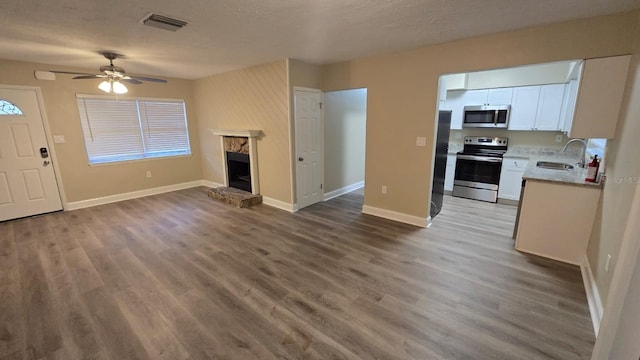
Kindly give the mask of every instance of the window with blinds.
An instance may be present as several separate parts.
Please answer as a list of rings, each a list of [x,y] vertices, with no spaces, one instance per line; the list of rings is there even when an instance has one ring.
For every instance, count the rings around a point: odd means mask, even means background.
[[[82,95],[78,95],[77,100],[82,126],[86,148],[90,164],[106,163],[151,158],[185,155],[191,154],[184,101],[168,99],[119,99]]]

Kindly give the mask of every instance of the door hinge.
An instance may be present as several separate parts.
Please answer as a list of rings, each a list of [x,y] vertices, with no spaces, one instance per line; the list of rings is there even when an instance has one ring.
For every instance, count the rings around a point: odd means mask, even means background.
[[[319,108],[322,109],[323,108],[323,104],[321,101],[319,104]]]
[[[320,188],[323,189],[323,184],[320,184]]]

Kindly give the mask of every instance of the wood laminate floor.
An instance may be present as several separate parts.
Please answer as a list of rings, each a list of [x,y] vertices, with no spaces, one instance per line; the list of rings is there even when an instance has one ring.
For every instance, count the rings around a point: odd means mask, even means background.
[[[515,207],[446,197],[443,210],[430,229],[421,229],[361,214],[362,194],[357,192],[290,214],[265,205],[239,210],[206,197],[206,188],[197,188],[101,206],[0,223],[0,359],[477,359],[588,359],[595,341],[579,269],[516,253],[511,238]]]

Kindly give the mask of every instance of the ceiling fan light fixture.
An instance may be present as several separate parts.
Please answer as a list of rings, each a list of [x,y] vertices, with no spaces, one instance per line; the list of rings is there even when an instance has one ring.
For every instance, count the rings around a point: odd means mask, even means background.
[[[100,83],[98,87],[99,89],[107,93],[111,93],[112,87],[111,82],[106,80]]]
[[[119,81],[115,81],[112,85],[112,91],[116,94],[124,94],[128,92],[128,90],[126,86]]]

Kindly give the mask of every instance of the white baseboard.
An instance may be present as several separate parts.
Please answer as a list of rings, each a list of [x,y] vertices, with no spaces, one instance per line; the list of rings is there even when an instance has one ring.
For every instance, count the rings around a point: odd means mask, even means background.
[[[339,189],[328,192],[324,194],[324,196],[323,200],[326,201],[337,197],[353,191],[361,188],[364,187],[364,181],[360,181],[344,187],[343,187]]]
[[[174,191],[186,189],[204,185],[202,180],[197,180],[188,182],[152,188],[136,191],[112,195],[96,198],[83,200],[72,202],[68,202],[64,210],[75,210],[100,205],[138,198],[153,195]]]
[[[595,335],[598,335],[600,324],[603,314],[603,307],[595,280],[587,256],[585,256],[583,264],[580,266],[585,289],[589,308]]]
[[[201,180],[201,184],[202,186],[206,186],[212,188],[223,187],[226,185],[218,183],[207,180]]]
[[[412,225],[425,228],[427,225],[427,219],[415,216],[393,211],[385,209],[378,208],[366,205],[363,204],[362,213],[379,217]]]
[[[297,211],[296,205],[271,198],[263,196],[263,204],[270,206],[289,212],[293,213],[293,212]]]

